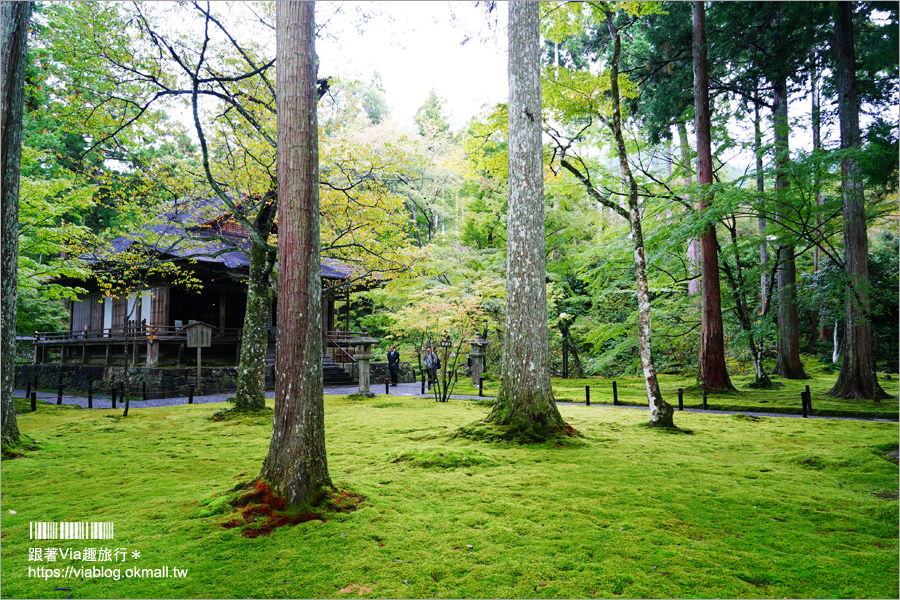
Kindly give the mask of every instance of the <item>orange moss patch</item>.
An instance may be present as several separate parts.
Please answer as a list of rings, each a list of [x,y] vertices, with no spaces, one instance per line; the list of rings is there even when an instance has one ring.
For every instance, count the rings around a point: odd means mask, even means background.
[[[270,535],[273,530],[280,527],[302,523],[314,520],[326,521],[322,512],[308,511],[288,511],[286,498],[277,495],[271,487],[263,481],[257,481],[251,489],[249,483],[244,489],[248,491],[233,502],[232,507],[236,510],[241,509],[240,518],[231,519],[221,525],[228,528],[244,527],[242,533],[244,537],[255,538],[261,535]],[[347,490],[331,490],[325,494],[318,504],[326,511],[335,512],[351,512],[357,510],[366,499],[361,495]]]
[[[570,424],[566,423],[564,427],[559,430],[559,434],[568,437],[582,437],[581,433]]]
[[[373,588],[368,586],[373,586],[375,585],[370,583],[365,585],[357,584],[351,584],[348,586],[339,590],[337,594],[343,594],[350,593],[356,590],[360,596],[366,593],[371,593]]]
[[[348,513],[353,512],[361,507],[365,501],[365,497],[360,494],[347,490],[333,490],[328,492],[323,500],[322,504],[332,510],[336,512]]]
[[[269,507],[273,510],[281,511],[285,510],[287,504],[285,498],[276,495],[274,491],[268,484],[263,481],[259,480],[250,492],[240,497],[235,501],[234,506],[238,508],[245,507],[249,505],[264,505]]]

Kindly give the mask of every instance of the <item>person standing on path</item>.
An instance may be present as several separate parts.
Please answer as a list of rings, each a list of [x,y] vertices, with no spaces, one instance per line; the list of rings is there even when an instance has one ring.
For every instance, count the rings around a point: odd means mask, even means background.
[[[428,377],[428,386],[431,387],[434,383],[436,379],[436,374],[437,364],[439,360],[437,354],[433,352],[430,346],[425,348],[425,353],[423,357],[423,361]]]
[[[392,386],[397,386],[398,382],[399,369],[400,355],[393,345],[389,347],[389,351],[387,354],[387,360],[390,373],[391,383]]]

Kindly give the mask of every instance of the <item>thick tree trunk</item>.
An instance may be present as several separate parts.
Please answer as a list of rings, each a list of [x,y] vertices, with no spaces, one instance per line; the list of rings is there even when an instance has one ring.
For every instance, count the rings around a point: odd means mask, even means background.
[[[799,354],[800,345],[796,287],[796,271],[793,244],[784,243],[779,246],[779,255],[780,261],[777,279],[778,305],[778,340],[775,373],[787,379],[807,379]],[[781,211],[787,210],[788,201],[786,197],[789,184],[789,154],[788,139],[789,133],[787,83],[784,78],[774,84],[774,118],[776,165],[777,169],[775,187],[778,205],[775,221],[781,221]]]
[[[652,331],[651,308],[647,275],[647,262],[642,232],[641,215],[637,185],[629,166],[626,146],[622,129],[618,75],[618,66],[621,49],[621,40],[617,29],[608,14],[607,22],[614,45],[613,57],[610,66],[610,93],[613,110],[612,126],[621,172],[628,189],[629,219],[634,250],[635,272],[639,318],[639,350],[650,412],[650,427],[674,427],[674,408],[663,400],[659,387],[652,352]]]
[[[236,410],[258,410],[265,408],[265,370],[268,345],[268,331],[267,326],[271,302],[270,289],[271,258],[267,248],[252,242],[249,253],[248,284],[246,309],[242,332],[235,405]],[[266,239],[271,229],[271,220],[268,214],[271,209],[264,207],[261,216],[256,221],[259,226],[260,235]]]
[[[715,227],[711,225],[701,234],[701,272],[702,294],[701,336],[699,358],[699,383],[710,391],[734,390],[727,372],[725,357],[724,328],[722,319],[717,237]],[[694,89],[697,144],[697,175],[700,186],[699,211],[703,211],[712,205],[712,195],[703,188],[711,185],[713,180],[711,146],[711,133],[708,78],[706,52],[705,11],[702,3],[696,0],[692,2],[693,26],[693,41]]]
[[[848,289],[846,305],[844,349],[841,370],[836,384],[828,393],[835,397],[876,399],[889,397],[880,386],[875,375],[875,363],[871,334],[867,236],[864,197],[863,178],[856,157],[849,155],[842,159],[842,176],[844,231],[844,260]],[[836,66],[838,82],[838,99],[842,149],[857,149],[861,147],[855,68],[855,54],[852,25],[852,5],[848,2],[838,2],[840,13],[836,20]]]
[[[548,327],[547,321],[541,123],[539,18],[538,2],[510,2],[508,31],[509,47],[509,197],[507,243],[506,307],[501,381],[498,396],[488,420],[539,438],[561,430],[565,424],[555,404],[550,381]]]
[[[699,264],[699,250],[698,243],[696,238],[691,238],[688,242],[687,254],[688,262],[688,273],[690,277],[688,284],[688,293],[691,297],[700,293]],[[689,186],[693,185],[693,173],[691,157],[691,150],[688,138],[686,122],[683,120],[679,120],[677,126],[679,135],[681,156],[681,161],[684,172],[683,182],[685,186]]]
[[[2,408],[2,443],[11,444],[21,439],[14,408],[17,305],[19,179],[21,162],[24,89],[28,25],[32,8],[32,2],[3,2],[0,8],[0,31],[2,42],[0,49],[0,61],[2,61],[0,109],[2,122],[2,160],[0,166],[0,175],[2,179],[2,199],[0,203],[2,207],[2,269],[0,284],[2,288],[2,326],[0,332],[2,339],[2,397],[0,401]]]
[[[325,445],[321,338],[321,274],[319,240],[318,149],[314,2],[284,1],[276,4],[277,108],[278,151],[277,155],[279,248],[278,253],[278,329],[274,426],[269,449],[260,476],[293,506],[317,501],[332,485],[328,470]]]

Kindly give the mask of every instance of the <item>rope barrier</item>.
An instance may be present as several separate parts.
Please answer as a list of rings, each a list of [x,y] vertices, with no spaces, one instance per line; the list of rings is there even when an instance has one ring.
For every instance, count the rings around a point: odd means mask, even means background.
[[[25,379],[25,399],[30,399],[32,393],[57,394],[57,404],[62,404],[62,400],[65,396],[87,398],[89,408],[93,408],[95,401],[106,403],[111,401],[115,397],[117,402],[124,403],[126,397],[132,402],[138,402],[159,399],[181,398],[192,399],[196,394],[196,383],[186,383],[181,385],[167,386],[154,385],[142,377],[134,378],[126,385],[125,381],[117,379],[113,380],[89,381],[87,386],[72,390],[72,386],[63,382],[65,375],[61,374],[51,378],[34,376]],[[223,387],[201,379],[203,395],[221,395],[235,392],[234,387]],[[107,408],[102,405],[96,408]],[[44,399],[50,399],[49,395]]]

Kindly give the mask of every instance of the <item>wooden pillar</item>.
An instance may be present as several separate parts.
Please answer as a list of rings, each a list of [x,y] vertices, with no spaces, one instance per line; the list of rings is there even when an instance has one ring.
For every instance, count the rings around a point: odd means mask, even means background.
[[[219,325],[218,329],[220,334],[224,334],[225,327],[226,307],[226,302],[227,294],[225,290],[220,291],[219,298]]]
[[[158,327],[155,323],[148,326],[149,328],[147,338],[146,367],[154,367],[158,366],[159,354],[159,348],[160,344],[157,338]]]
[[[350,291],[348,287],[345,294],[345,315],[346,315],[344,332],[349,332],[350,310]]]
[[[132,365],[137,366],[139,359],[139,350],[140,346],[138,342],[138,338],[142,331],[143,330],[141,322],[135,322],[132,340],[132,356],[131,361]],[[127,365],[127,356],[126,358],[126,367]]]
[[[321,321],[322,327],[322,346],[323,356],[328,355],[328,343],[327,334],[331,329],[330,325],[333,318],[333,301],[328,298],[325,291],[323,289],[321,302],[322,312],[322,317]]]

